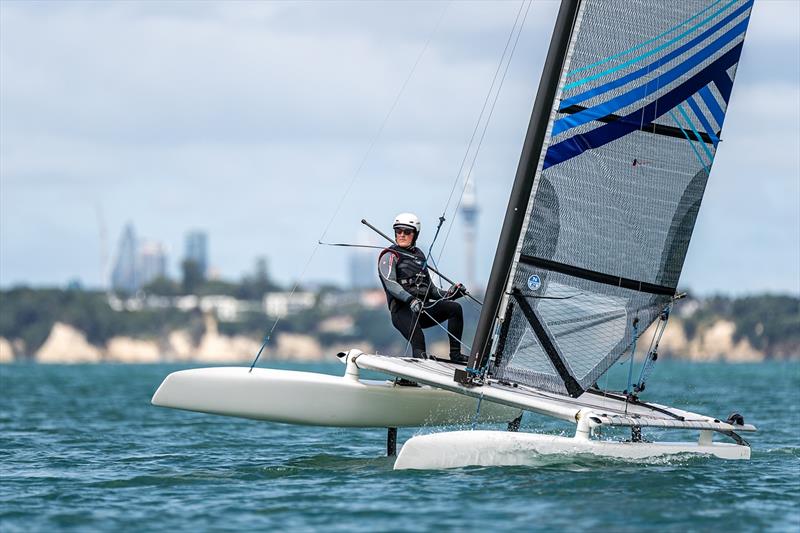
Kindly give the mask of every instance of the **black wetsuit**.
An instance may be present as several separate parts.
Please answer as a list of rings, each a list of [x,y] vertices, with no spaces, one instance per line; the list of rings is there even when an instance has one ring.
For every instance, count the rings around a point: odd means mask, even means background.
[[[410,343],[414,357],[425,357],[426,347],[424,334],[422,330],[447,321],[447,327],[451,358],[461,353],[460,342],[463,331],[463,312],[459,303],[446,299],[446,293],[433,284],[427,269],[424,253],[417,247],[404,248],[394,245],[382,252],[379,261],[379,276],[385,290],[393,324]],[[412,311],[410,304],[415,299],[419,299],[423,304],[423,311],[417,314]]]

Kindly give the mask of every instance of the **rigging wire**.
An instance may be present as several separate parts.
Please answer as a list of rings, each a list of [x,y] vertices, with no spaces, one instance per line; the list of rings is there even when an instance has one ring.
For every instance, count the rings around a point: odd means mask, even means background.
[[[522,0],[513,25],[508,37],[491,85],[486,97],[458,172],[455,177],[451,191],[442,214],[439,218],[439,223],[429,249],[428,258],[433,255],[433,247],[442,225],[446,218],[446,213],[471,150],[477,132],[482,122],[485,124],[474,153],[465,182],[459,197],[459,201],[453,213],[457,213],[462,200],[467,183],[481,146],[509,67],[512,58],[521,34],[532,0],[528,0],[527,8],[520,24],[520,17],[526,0]],[[506,65],[492,103],[485,121],[483,121],[483,116],[504,62]],[[454,223],[451,222],[438,256],[440,261]],[[407,355],[410,345],[410,338],[408,338],[403,355]],[[412,332],[417,328],[421,314],[416,317]],[[514,43],[506,62],[506,56],[512,39]],[[430,288],[430,284],[426,291],[425,298],[427,298]],[[516,32],[517,38],[513,39]]]
[[[627,386],[625,393],[625,415],[627,412],[628,402],[634,398],[632,388],[632,374],[636,349],[636,345],[638,338],[638,326],[639,320],[637,316],[633,321],[632,326],[632,342],[630,360],[628,375]]]
[[[442,323],[438,321],[431,315],[427,311],[424,307],[423,312],[434,322],[447,333],[447,335],[457,341],[461,346],[466,348],[467,350],[471,350],[471,346],[468,345],[451,333],[447,329]],[[432,308],[434,306],[430,306],[428,309]]]
[[[653,337],[644,362],[641,369],[638,382],[633,389],[636,393],[645,391],[645,384],[653,370],[656,361],[658,357],[658,348],[662,337],[666,329],[673,302],[670,302],[663,310],[659,318],[659,322],[653,332]]]
[[[430,44],[434,35],[438,30],[450,3],[449,1],[442,10],[434,27],[428,36],[411,69],[403,82],[381,124],[369,143],[366,151],[339,200],[334,211],[307,260],[298,278],[295,282],[287,298],[291,299],[301,282],[304,278],[308,268],[336,218],[344,202],[360,174],[401,98],[405,90]],[[252,363],[248,372],[252,372],[259,358],[272,336],[282,317],[278,315],[265,337]]]
[[[473,170],[481,147],[503,85],[505,80],[525,23],[533,0],[528,0],[527,5],[518,30],[501,78],[481,134],[479,141],[472,158],[458,201],[453,212],[453,220],[462,202],[465,191]],[[440,261],[454,225],[454,219],[448,227],[445,237],[439,252],[439,259]],[[517,15],[517,21],[522,8],[526,4],[524,0],[520,6],[520,10]],[[510,41],[516,28],[512,28],[512,33],[508,36]],[[491,93],[487,95],[487,102],[490,95]]]
[[[493,91],[503,64],[510,44],[517,27],[525,0],[520,3],[520,7],[517,12],[515,20],[504,47],[500,60],[496,69],[489,89],[484,100],[483,104],[463,157],[458,171],[455,178],[440,219],[440,225],[444,221],[445,215],[456,189],[458,182],[469,156],[474,141],[483,119],[484,114]]]
[[[507,62],[499,85],[482,132],[468,171],[467,178],[464,182],[458,202],[454,210],[454,217],[461,205],[466,188],[482,144],[497,101],[512,60],[533,0],[529,0]],[[455,221],[451,221],[439,252],[439,259],[441,260]],[[479,370],[482,372],[488,367],[489,361],[488,356],[484,363],[483,368]],[[490,343],[491,336],[487,336],[486,345]],[[487,346],[483,346],[480,350],[485,350]],[[523,0],[520,9],[525,4]],[[495,314],[499,308],[494,310]]]

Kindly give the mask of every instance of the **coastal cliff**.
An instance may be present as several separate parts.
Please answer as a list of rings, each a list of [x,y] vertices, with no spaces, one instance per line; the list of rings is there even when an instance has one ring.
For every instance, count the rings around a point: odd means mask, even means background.
[[[0,337],[0,364],[13,362],[14,358],[14,352],[13,348],[8,340],[4,338]]]
[[[736,340],[736,327],[734,323],[728,320],[722,319],[715,321],[696,332],[692,338],[688,337],[685,324],[681,319],[671,319],[666,329],[659,345],[659,354],[670,358],[697,361],[758,362],[766,359],[771,355],[755,349],[746,338]],[[647,340],[651,337],[652,332],[646,332],[643,337]]]
[[[197,342],[193,341],[191,335],[185,330],[170,331],[165,336],[154,338],[136,338],[125,336],[114,336],[103,345],[97,346],[88,342],[84,333],[72,326],[59,322],[55,323],[43,345],[34,354],[35,361],[42,363],[85,363],[108,362],[131,363],[149,363],[183,361],[208,362],[243,362],[251,360],[260,346],[258,340],[241,335],[230,336],[219,333],[216,320],[211,316],[205,318],[205,329]],[[17,356],[10,341],[0,338],[1,362],[11,362]],[[318,345],[311,352],[312,358],[318,358],[323,354]],[[284,343],[290,346],[298,343],[294,339],[277,343],[279,348]],[[299,355],[299,350],[289,350]]]
[[[108,362],[141,363],[193,361],[231,363],[250,362],[260,348],[265,330],[280,316],[280,324],[261,357],[265,359],[308,360],[330,360],[332,354],[356,347],[366,352],[403,354],[407,343],[391,325],[382,291],[337,291],[329,288],[318,293],[305,292],[299,301],[266,297],[263,310],[252,302],[219,297],[196,297],[154,298],[139,296],[124,300],[100,292],[51,289],[19,288],[0,292],[0,362],[31,360],[44,363],[75,363]],[[740,362],[800,358],[800,297],[768,294],[735,298],[720,296],[699,299],[688,297],[676,303],[659,347],[660,356],[697,361],[723,361]],[[435,328],[426,332],[430,353],[443,354],[448,350],[445,333]],[[477,323],[479,308],[464,305],[467,343],[472,335],[468,325]],[[642,356],[651,339],[651,332],[644,332],[637,355]],[[230,310],[234,302],[240,308],[235,314]]]
[[[101,346],[89,342],[84,333],[72,326],[59,322],[55,323],[43,345],[34,353],[33,358],[39,363],[86,363],[109,362],[127,363],[188,362],[244,363],[251,361],[261,345],[259,339],[243,335],[227,335],[219,333],[217,321],[210,314],[204,317],[204,330],[196,342],[187,330],[175,330],[155,338],[137,338],[125,336],[114,336]],[[670,320],[660,344],[659,352],[662,357],[696,361],[756,362],[771,358],[785,359],[796,358],[800,351],[770,354],[755,348],[748,339],[737,336],[736,325],[728,320],[720,319],[704,325],[696,330],[693,335],[688,335],[686,323],[678,317]],[[277,335],[272,346],[265,349],[262,357],[269,359],[312,361],[329,359],[332,354],[353,347],[366,351],[374,351],[374,346],[366,340],[324,345],[314,336],[295,333],[283,333]],[[24,356],[9,339],[0,337],[0,363],[8,363]],[[440,341],[430,345],[432,353],[445,353],[448,343]],[[643,337],[648,340],[652,332],[646,332]]]

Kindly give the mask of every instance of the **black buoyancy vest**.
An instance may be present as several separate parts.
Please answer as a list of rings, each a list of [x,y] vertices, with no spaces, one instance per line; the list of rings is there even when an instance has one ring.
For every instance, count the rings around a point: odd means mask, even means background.
[[[419,248],[415,247],[411,249],[404,248],[397,245],[394,245],[388,248],[395,252],[398,258],[396,269],[396,279],[404,289],[416,298],[423,299],[426,297],[431,281],[430,276],[426,267],[426,259],[425,255]],[[412,253],[414,257],[410,257]]]

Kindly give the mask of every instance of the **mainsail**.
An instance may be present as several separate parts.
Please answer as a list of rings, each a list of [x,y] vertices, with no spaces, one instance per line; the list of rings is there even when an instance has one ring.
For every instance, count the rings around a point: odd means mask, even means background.
[[[621,2],[564,0],[541,83],[546,86],[550,75],[550,90],[540,87],[489,285],[470,360],[473,369],[481,369],[493,357],[490,373],[498,379],[578,397],[631,348],[634,338],[651,324],[674,297],[694,225],[715,155],[752,6],[752,0],[687,0],[666,5],[660,0],[632,0]]]

